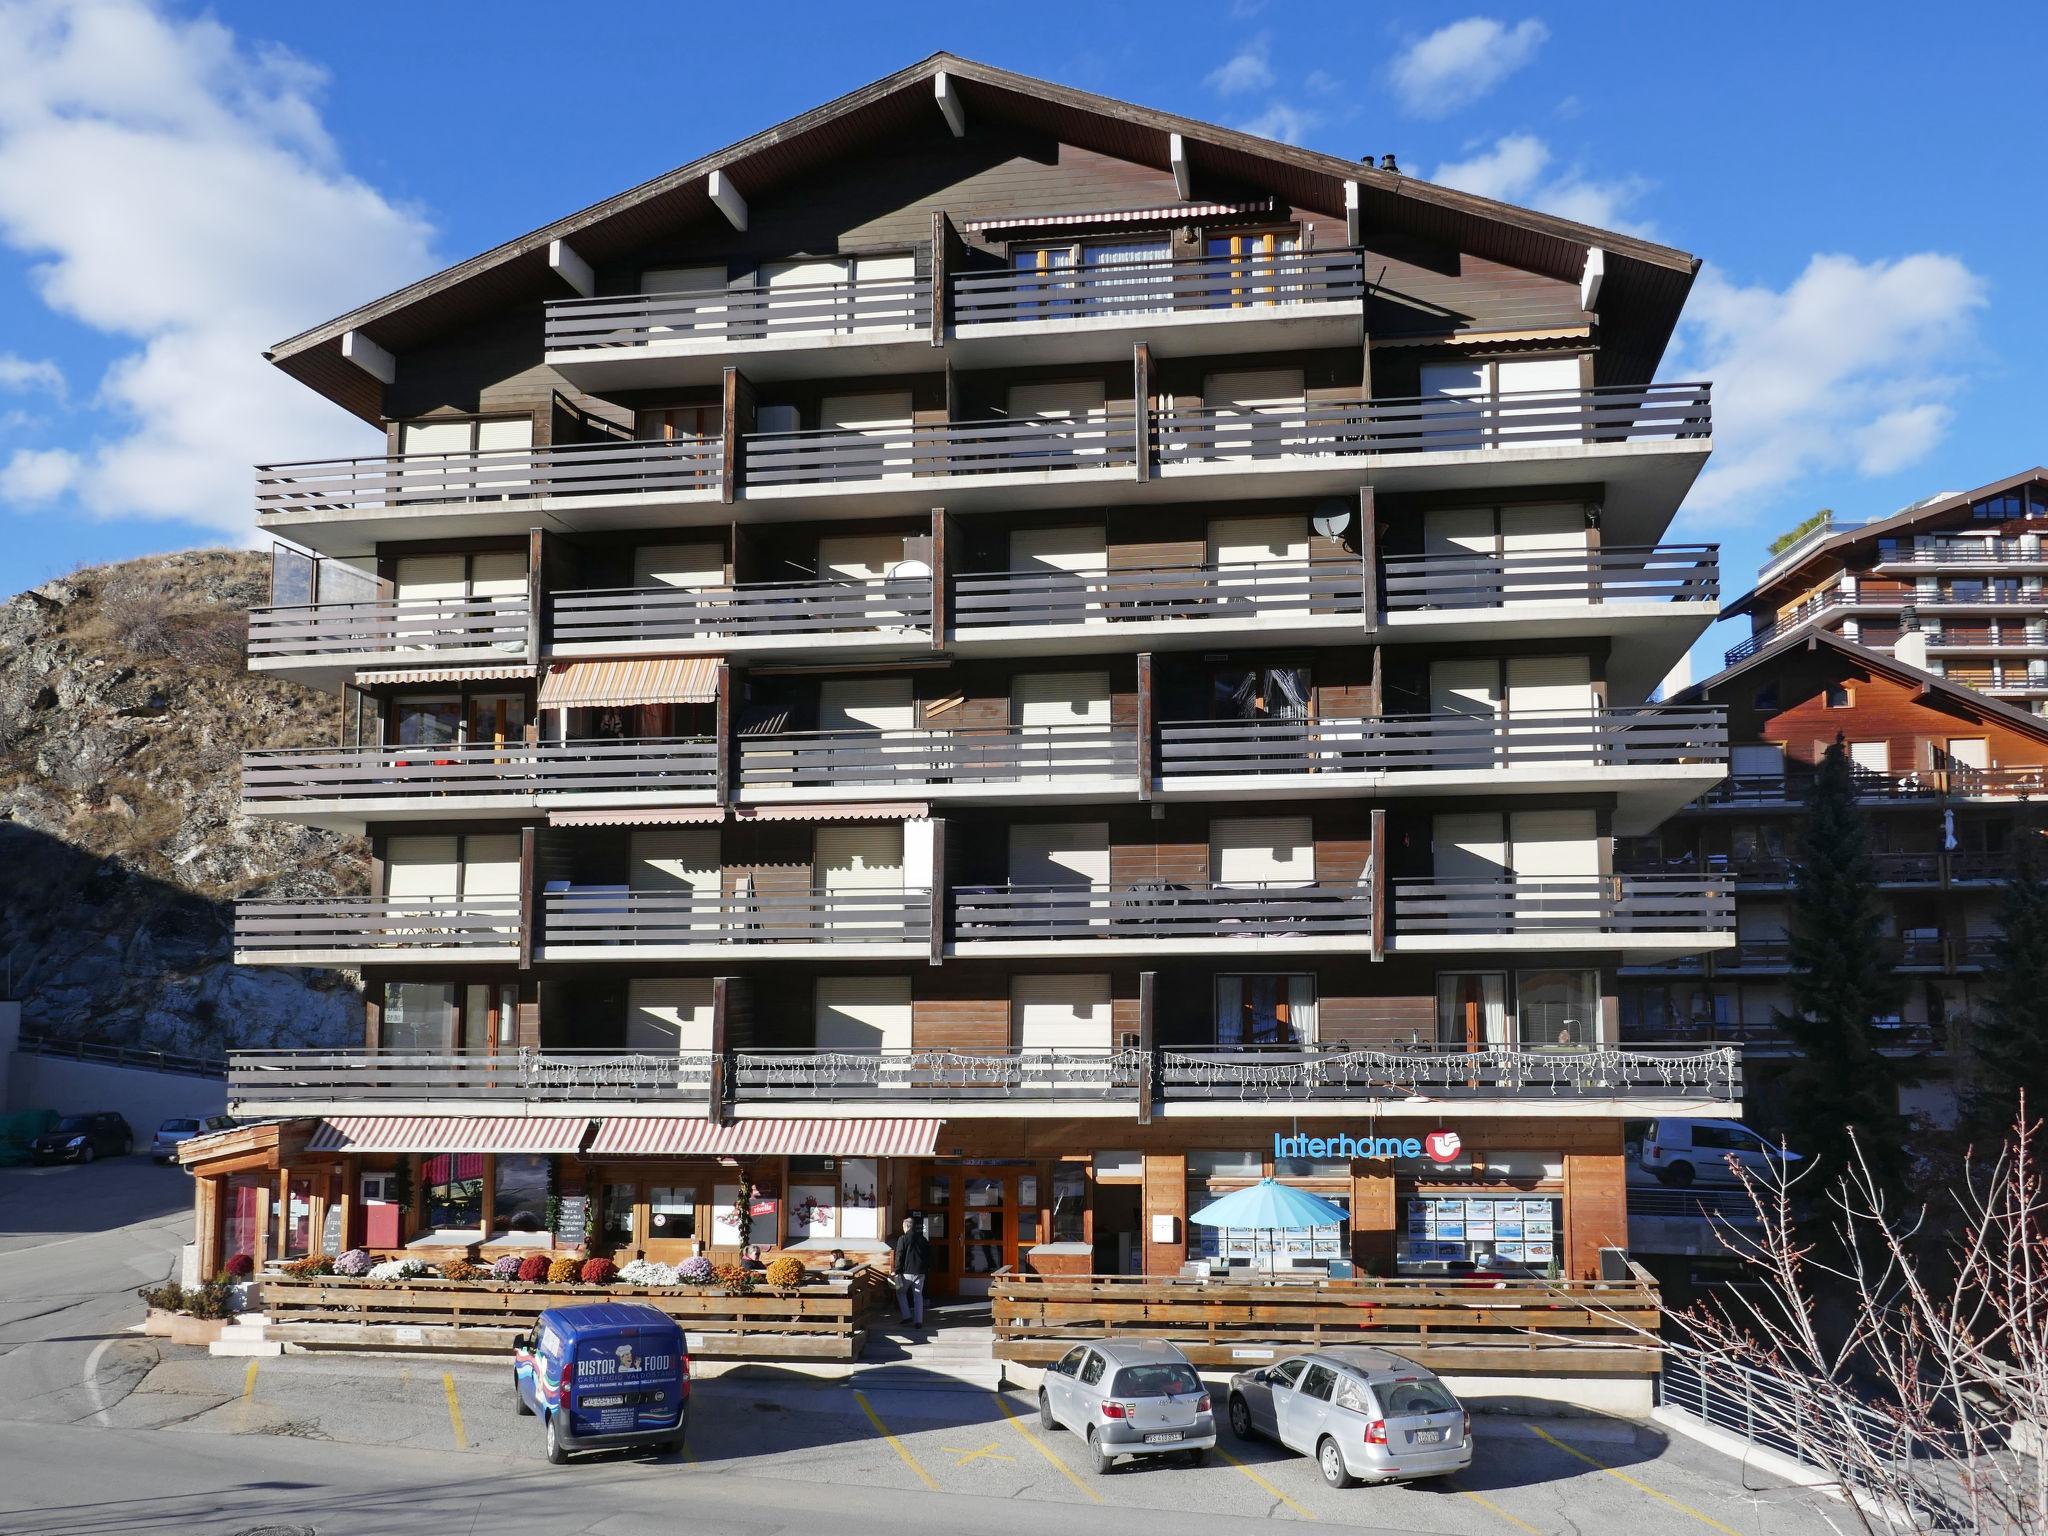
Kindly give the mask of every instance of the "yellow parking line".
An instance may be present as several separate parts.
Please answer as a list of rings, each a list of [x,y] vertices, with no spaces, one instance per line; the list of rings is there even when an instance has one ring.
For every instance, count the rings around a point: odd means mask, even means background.
[[[1501,1519],[1534,1536],[1544,1536],[1543,1532],[1512,1514],[1474,1491],[1461,1489],[1458,1491]]]
[[[1250,1466],[1218,1446],[1216,1450],[1217,1454],[1245,1475],[1264,1491],[1304,1519],[1313,1520],[1317,1517],[1309,1510],[1297,1503]]]
[[[258,1375],[260,1360],[252,1358],[249,1363],[245,1376],[245,1382],[242,1396],[245,1400],[252,1397]]]
[[[467,1436],[460,1409],[456,1385],[452,1373],[444,1372],[442,1380],[457,1449],[467,1449],[470,1443]]]
[[[1651,1487],[1555,1437],[1532,1423],[1527,1426],[1533,1434],[1582,1461],[1715,1530],[1727,1536],[1741,1536],[1738,1532],[1694,1508]]]
[[[1101,1495],[1086,1483],[1015,1414],[1000,1391],[993,1394],[1000,1408],[1013,1427],[1055,1468],[1076,1488],[1094,1502],[1103,1503]]]
[[[866,1416],[878,1434],[885,1440],[901,1459],[931,1491],[939,1492],[939,1485],[917,1461],[902,1443],[883,1423],[862,1392],[856,1390],[853,1395]]]

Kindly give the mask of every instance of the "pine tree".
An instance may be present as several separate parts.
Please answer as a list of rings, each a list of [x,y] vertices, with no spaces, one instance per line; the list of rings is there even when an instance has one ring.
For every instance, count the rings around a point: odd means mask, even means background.
[[[1787,1108],[1793,1147],[1830,1184],[1851,1169],[1851,1131],[1882,1189],[1903,1194],[1908,1161],[1897,1097],[1897,1073],[1880,1048],[1875,1019],[1896,1015],[1903,990],[1886,953],[1884,914],[1868,827],[1856,805],[1853,769],[1840,736],[1825,752],[1811,788],[1795,877],[1789,943],[1795,1011],[1785,1024],[1803,1059],[1794,1071]]]
[[[2009,1133],[2018,1116],[2022,1093],[2030,1106],[2048,1106],[2048,861],[2044,861],[2040,828],[2023,825],[2016,841],[2013,871],[2003,889],[2000,907],[2000,932],[1984,990],[1985,1006],[1973,1024],[1971,1046],[1973,1070],[1969,1093],[1969,1119],[1974,1133],[1993,1142]]]

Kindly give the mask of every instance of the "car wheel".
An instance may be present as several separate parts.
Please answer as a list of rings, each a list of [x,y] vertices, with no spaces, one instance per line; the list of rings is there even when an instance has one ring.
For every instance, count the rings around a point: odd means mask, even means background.
[[[1356,1486],[1358,1479],[1351,1474],[1345,1464],[1341,1450],[1334,1438],[1326,1436],[1319,1443],[1317,1453],[1318,1466],[1325,1484],[1336,1489],[1348,1489]]]
[[[552,1413],[546,1416],[546,1457],[549,1463],[557,1465],[565,1464],[567,1458],[567,1452],[561,1441],[558,1425],[558,1416]]]
[[[520,1388],[517,1373],[515,1369],[513,1381],[516,1415],[521,1416],[532,1416],[533,1410],[528,1404]]]
[[[1093,1472],[1099,1476],[1108,1474],[1114,1465],[1116,1457],[1114,1452],[1107,1451],[1099,1441],[1091,1427],[1088,1433],[1088,1448]]]
[[[82,1149],[79,1160],[83,1163],[92,1163],[95,1158],[95,1150],[91,1143],[87,1142]]]
[[[1038,1394],[1038,1411],[1041,1428],[1047,1431],[1052,1431],[1060,1427],[1051,1409],[1048,1395],[1042,1388]]]
[[[1207,1454],[1207,1448],[1198,1447],[1187,1451],[1186,1456],[1188,1464],[1195,1467],[1199,1467],[1205,1465]]]
[[[1251,1440],[1255,1432],[1247,1402],[1241,1396],[1233,1395],[1229,1402],[1229,1421],[1232,1432],[1241,1440]]]
[[[1671,1186],[1681,1188],[1688,1187],[1694,1182],[1695,1170],[1689,1162],[1679,1161],[1669,1165],[1662,1175],[1664,1182]]]

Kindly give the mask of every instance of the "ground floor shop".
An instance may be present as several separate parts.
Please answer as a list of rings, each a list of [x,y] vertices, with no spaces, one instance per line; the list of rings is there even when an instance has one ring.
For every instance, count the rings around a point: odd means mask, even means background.
[[[1591,1279],[1603,1249],[1627,1244],[1623,1127],[1619,1118],[1370,1117],[1337,1104],[1288,1116],[1252,1115],[1136,1123],[1118,1118],[814,1118],[734,1123],[646,1116],[342,1117],[275,1122],[203,1139],[184,1156],[195,1177],[197,1236],[203,1273],[245,1253],[255,1265],[350,1248],[489,1260],[507,1253],[591,1251],[674,1263],[701,1253],[724,1261],[749,1245],[824,1262],[834,1250],[880,1263],[906,1215],[929,1239],[938,1294],[976,1294],[996,1272],[1174,1274],[1187,1264],[1421,1276],[1476,1268]],[[1217,1198],[1269,1176],[1318,1194],[1346,1214],[1342,1225],[1270,1233],[1211,1228],[1190,1219]]]

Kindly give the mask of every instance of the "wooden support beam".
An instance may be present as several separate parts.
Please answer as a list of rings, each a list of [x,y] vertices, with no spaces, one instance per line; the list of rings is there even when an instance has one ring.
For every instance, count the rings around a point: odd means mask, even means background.
[[[1587,248],[1580,284],[1581,309],[1589,313],[1597,313],[1604,277],[1604,250],[1596,245]]]
[[[715,676],[715,766],[714,793],[716,804],[729,807],[732,802],[732,769],[736,746],[733,737],[735,679],[729,661],[720,659]]]
[[[1148,342],[1137,342],[1133,351],[1133,413],[1135,478],[1141,482],[1148,481],[1152,474],[1152,424],[1153,362]]]
[[[382,383],[389,385],[395,381],[395,356],[359,331],[349,330],[342,335],[340,344],[342,357]]]
[[[543,617],[545,596],[543,574],[546,551],[545,532],[540,528],[529,529],[527,592],[529,611],[527,626],[526,660],[529,665],[538,667],[544,646]]]
[[[1184,202],[1193,201],[1191,169],[1184,135],[1172,132],[1169,136],[1169,160],[1178,198]]]
[[[596,281],[593,267],[567,241],[557,239],[550,242],[548,259],[550,268],[570,287],[581,296],[587,298],[596,295]]]
[[[1365,484],[1359,490],[1358,525],[1357,533],[1361,565],[1363,603],[1362,626],[1368,632],[1376,631],[1380,623],[1379,558],[1375,488]]]
[[[1137,772],[1140,801],[1151,801],[1153,794],[1156,724],[1152,653],[1140,652],[1136,659],[1136,698]]]
[[[520,829],[519,860],[519,967],[523,970],[531,968],[533,962],[534,936],[538,918],[536,888],[536,860],[537,828],[528,824]]]
[[[1347,243],[1352,246],[1363,245],[1362,231],[1361,186],[1357,180],[1347,180],[1344,184],[1344,197]]]
[[[933,80],[936,102],[954,138],[965,138],[967,125],[965,110],[955,82],[946,71],[936,73]]]
[[[1388,925],[1386,860],[1387,854],[1386,813],[1383,807],[1374,807],[1369,814],[1371,851],[1371,906],[1370,955],[1374,962],[1384,958]]]
[[[708,175],[707,195],[737,232],[745,232],[748,227],[748,209],[743,196],[724,171],[715,169]]]
[[[711,1061],[707,1109],[708,1117],[719,1124],[729,1120],[726,1112],[730,1097],[727,1071],[730,1053],[729,1019],[732,989],[737,978],[718,976],[713,979],[710,1051]]]
[[[1136,1118],[1138,1124],[1150,1124],[1153,1114],[1156,1085],[1156,1053],[1155,1026],[1157,978],[1155,971],[1142,971],[1138,978],[1138,1016],[1137,1047],[1141,1060],[1137,1097]]]
[[[929,338],[932,347],[943,347],[951,320],[950,297],[952,278],[963,262],[964,246],[951,220],[943,209],[934,209],[932,215],[931,260],[929,295],[931,314]]]
[[[721,497],[725,504],[736,502],[745,474],[744,442],[746,434],[754,430],[756,413],[756,395],[750,382],[734,366],[725,366],[722,375]]]
[[[929,964],[939,966],[943,960],[949,908],[945,897],[948,887],[946,822],[944,818],[932,818],[929,823],[932,841],[931,854],[931,898]]]
[[[949,538],[950,520],[943,508],[932,508],[929,563],[932,570],[932,646],[934,650],[944,650],[950,622],[949,604],[951,551]]]

